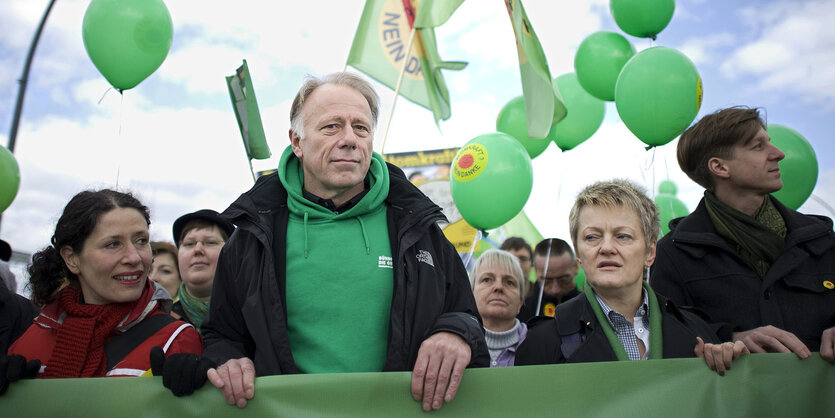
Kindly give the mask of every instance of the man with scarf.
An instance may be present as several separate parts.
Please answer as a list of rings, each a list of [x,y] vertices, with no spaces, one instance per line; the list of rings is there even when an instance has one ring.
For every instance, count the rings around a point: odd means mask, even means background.
[[[243,407],[254,395],[254,376],[301,373],[412,371],[411,394],[426,410],[437,409],[454,398],[465,366],[488,366],[489,358],[480,320],[465,268],[453,246],[446,239],[436,222],[444,220],[441,209],[411,184],[400,169],[387,163],[371,148],[379,110],[377,94],[365,80],[346,72],[306,80],[291,106],[290,144],[280,158],[277,173],[262,177],[222,214],[238,227],[220,253],[208,316],[202,326],[206,349],[203,354],[217,366],[207,372],[211,383],[222,390],[228,404]]]
[[[823,216],[802,214],[785,206],[770,194],[783,188],[778,162],[786,155],[772,144],[757,108],[731,107],[706,116],[683,133],[678,141],[677,156],[681,169],[693,180],[706,189],[704,197],[692,214],[670,221],[670,232],[658,242],[657,258],[650,274],[650,282],[655,290],[681,305],[693,307],[706,313],[720,338],[726,341],[742,341],[751,352],[794,352],[799,358],[807,358],[811,351],[820,351],[820,356],[835,362],[835,237],[832,220]]]

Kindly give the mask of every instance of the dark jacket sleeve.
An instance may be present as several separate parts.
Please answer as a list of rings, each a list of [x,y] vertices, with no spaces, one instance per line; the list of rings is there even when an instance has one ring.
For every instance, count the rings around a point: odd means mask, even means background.
[[[471,348],[471,361],[468,367],[485,367],[489,366],[490,357],[487,348],[481,321],[469,282],[468,275],[460,258],[454,247],[445,237],[437,225],[432,225],[432,232],[441,261],[446,279],[446,292],[443,313],[439,317],[432,328],[430,335],[442,331],[454,333],[464,339]]]
[[[236,359],[246,357],[253,358],[253,348],[254,344],[248,332],[241,310],[246,291],[241,267],[245,261],[254,262],[252,254],[243,255],[247,252],[246,244],[247,238],[254,239],[247,231],[237,230],[223,247],[219,256],[214,280],[209,313],[202,326],[203,336],[205,346],[203,354],[218,365],[222,364],[231,359]]]
[[[726,322],[714,322],[702,311],[695,307],[693,299],[686,286],[685,273],[679,268],[684,266],[693,265],[692,261],[686,262],[680,258],[686,256],[678,249],[669,237],[665,237],[658,243],[656,259],[651,269],[649,283],[656,292],[668,298],[684,310],[695,311],[705,317],[705,321],[709,323],[711,329],[722,341],[731,341],[734,325]]]
[[[0,279],[0,350],[0,354],[5,355],[8,349],[14,341],[22,335],[32,324],[35,317],[38,316],[39,310],[31,301],[9,290],[4,283]]]

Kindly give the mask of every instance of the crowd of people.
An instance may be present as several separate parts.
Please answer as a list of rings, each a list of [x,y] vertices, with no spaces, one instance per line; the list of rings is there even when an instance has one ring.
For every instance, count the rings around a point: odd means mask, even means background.
[[[672,221],[670,233],[661,239],[658,208],[640,185],[621,179],[592,183],[579,193],[569,216],[570,242],[550,237],[533,246],[516,236],[478,257],[470,274],[437,224],[445,219],[440,208],[419,191],[398,167],[387,163],[371,149],[379,111],[378,96],[365,80],[345,72],[307,80],[294,99],[290,113],[289,146],[284,150],[276,173],[264,176],[221,213],[205,208],[176,219],[171,242],[149,242],[150,212],[131,193],[107,189],[80,192],[67,203],[48,246],[34,255],[28,270],[32,300],[23,299],[7,286],[0,286],[0,394],[19,378],[45,378],[161,375],[163,384],[178,396],[188,395],[208,382],[220,390],[229,404],[243,408],[255,395],[255,377],[282,374],[411,371],[411,395],[428,412],[454,400],[465,368],[702,357],[709,368],[723,376],[741,354],[790,351],[804,359],[815,353],[835,363],[835,235],[831,219],[791,211],[769,195],[783,187],[777,164],[785,155],[771,144],[757,109],[734,107],[708,115],[680,136],[677,155],[683,171],[706,189],[704,198],[692,215]],[[574,280],[582,267],[586,284],[579,288]]]

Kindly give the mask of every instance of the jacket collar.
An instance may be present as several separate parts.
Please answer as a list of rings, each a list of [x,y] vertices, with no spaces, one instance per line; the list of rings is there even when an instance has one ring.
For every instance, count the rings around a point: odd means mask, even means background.
[[[706,254],[708,247],[718,247],[727,251],[734,252],[717,233],[710,219],[705,206],[703,197],[697,207],[689,216],[675,219],[670,224],[671,232],[662,239],[671,240],[676,243],[677,247],[695,257],[700,258]],[[832,220],[824,216],[802,214],[785,206],[772,196],[769,197],[785,221],[788,231],[785,248],[789,248],[801,244],[816,256],[822,254],[835,245],[835,240],[826,238],[831,234],[833,226]]]

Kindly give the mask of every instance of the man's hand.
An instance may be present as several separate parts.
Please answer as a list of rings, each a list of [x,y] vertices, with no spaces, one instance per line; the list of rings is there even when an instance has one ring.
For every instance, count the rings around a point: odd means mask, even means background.
[[[768,325],[770,326],[761,327],[746,331],[733,333],[733,341],[742,341],[752,353],[759,353],[774,352],[787,353],[792,352],[796,354],[799,358],[804,359],[810,357],[810,351],[805,344],[798,339],[793,333]]]
[[[823,331],[821,339],[820,355],[824,359],[832,363],[835,363],[835,327],[832,327]]]
[[[751,353],[742,341],[728,342],[721,344],[705,344],[701,338],[697,336],[697,344],[694,350],[696,356],[704,359],[710,369],[717,372],[720,376],[724,376],[726,370],[730,370],[732,365],[732,361],[738,358],[743,354]]]
[[[421,344],[412,376],[411,385],[412,396],[417,401],[422,400],[423,411],[439,410],[444,402],[450,402],[454,399],[466,366],[470,363],[471,353],[469,345],[458,335],[448,332],[438,332],[427,339]]]
[[[253,362],[248,358],[244,357],[239,359],[232,359],[217,368],[208,369],[207,377],[214,386],[222,390],[224,396],[228,404],[232,405],[236,405],[240,408],[244,408],[249,400],[254,397],[254,390],[255,370]]]

